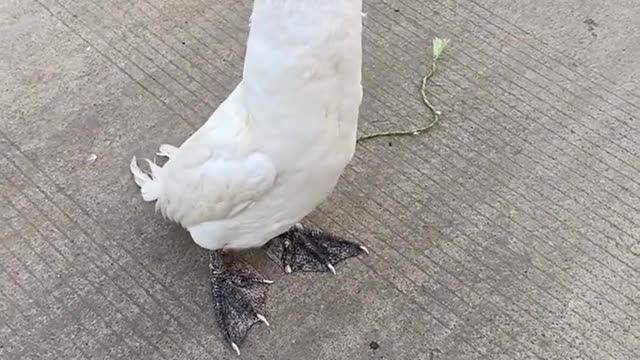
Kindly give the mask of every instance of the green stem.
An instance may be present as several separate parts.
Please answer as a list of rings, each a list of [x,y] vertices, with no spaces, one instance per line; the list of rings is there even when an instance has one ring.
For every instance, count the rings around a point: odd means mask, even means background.
[[[428,82],[434,74],[436,70],[437,59],[433,59],[431,69],[428,74],[423,77],[421,85],[421,89],[422,100],[432,114],[432,120],[426,125],[422,127],[409,130],[399,130],[379,132],[360,136],[356,141],[359,142],[375,138],[391,136],[398,136],[417,135],[430,129],[438,123],[440,119],[440,111],[436,110],[429,100],[427,94],[427,86]]]

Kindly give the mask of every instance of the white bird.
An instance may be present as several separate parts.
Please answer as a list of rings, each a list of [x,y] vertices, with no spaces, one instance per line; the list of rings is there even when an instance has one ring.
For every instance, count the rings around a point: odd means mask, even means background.
[[[362,0],[255,0],[252,12],[242,80],[204,125],[179,147],[162,144],[158,154],[170,158],[162,168],[149,161],[150,175],[140,170],[134,157],[129,167],[145,201],[156,201],[156,208],[166,217],[187,229],[196,244],[211,251],[210,263],[211,291],[216,316],[224,336],[239,354],[238,345],[255,322],[268,323],[263,315],[268,281],[264,280],[251,268],[234,269],[224,266],[220,251],[261,247],[273,239],[268,246],[280,252],[285,271],[335,271],[334,264],[367,251],[364,247],[320,231],[296,225],[329,196],[355,151],[358,115],[363,93],[361,83],[362,53]]]

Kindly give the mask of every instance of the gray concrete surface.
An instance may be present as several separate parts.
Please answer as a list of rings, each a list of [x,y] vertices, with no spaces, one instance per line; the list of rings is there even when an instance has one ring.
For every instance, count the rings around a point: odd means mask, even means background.
[[[616,359],[640,360],[640,146],[640,3],[635,0],[518,1],[514,0],[365,0],[365,96],[361,120],[361,132],[412,126],[427,118],[416,85],[426,65],[425,54],[434,35],[453,40],[432,89],[435,103],[445,114],[439,127],[420,137],[377,140],[362,144],[333,197],[309,218],[320,226],[366,243],[373,255],[341,266],[337,277],[318,275],[286,276],[258,250],[246,256],[276,282],[269,294],[268,313],[272,328],[257,327],[242,348],[244,359]],[[202,122],[239,80],[250,1],[220,0],[2,0],[0,8],[0,359],[234,359],[213,325],[207,290],[205,254],[178,228],[161,220],[148,204],[143,204],[126,168],[132,154],[147,155],[165,142],[177,144]]]

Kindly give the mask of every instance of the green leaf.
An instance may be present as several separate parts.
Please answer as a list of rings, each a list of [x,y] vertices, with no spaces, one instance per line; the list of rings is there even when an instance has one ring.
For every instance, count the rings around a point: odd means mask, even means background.
[[[449,39],[443,39],[436,37],[433,41],[433,47],[432,51],[433,57],[433,61],[436,61],[440,57],[447,46],[449,42]]]

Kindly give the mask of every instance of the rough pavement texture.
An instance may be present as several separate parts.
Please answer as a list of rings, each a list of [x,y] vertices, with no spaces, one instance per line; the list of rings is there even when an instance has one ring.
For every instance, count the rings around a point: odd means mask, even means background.
[[[439,127],[419,137],[375,140],[362,144],[334,195],[309,218],[314,224],[367,244],[372,255],[339,267],[338,276],[303,274],[286,276],[258,250],[246,256],[274,281],[267,313],[273,327],[256,327],[242,348],[246,359],[616,359],[640,360],[640,62],[640,5],[637,0],[539,0],[366,0],[363,133],[416,126],[428,117],[416,87],[426,65],[425,55],[434,35],[453,39],[432,88],[435,103],[445,114]],[[179,145],[213,110],[239,81],[250,2],[235,0],[1,0],[0,9],[0,359],[236,359],[215,328],[208,300],[206,254],[189,240],[186,232],[162,220],[140,197],[126,166],[133,155],[148,156],[163,142]]]

